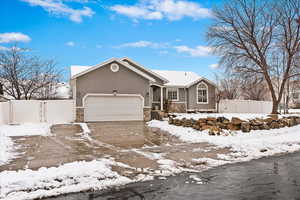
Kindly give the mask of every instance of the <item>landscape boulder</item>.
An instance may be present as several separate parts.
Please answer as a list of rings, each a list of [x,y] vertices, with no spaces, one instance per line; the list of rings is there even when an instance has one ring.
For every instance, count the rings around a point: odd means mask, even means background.
[[[242,132],[250,132],[251,128],[251,126],[250,122],[242,122],[241,124],[241,128]]]

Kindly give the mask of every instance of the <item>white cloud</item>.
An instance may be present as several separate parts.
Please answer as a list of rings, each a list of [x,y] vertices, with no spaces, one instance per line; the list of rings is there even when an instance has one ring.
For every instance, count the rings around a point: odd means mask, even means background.
[[[43,9],[52,14],[60,16],[61,15],[70,17],[69,18],[69,19],[77,23],[82,22],[82,18],[85,17],[92,17],[95,13],[93,10],[88,7],[84,7],[81,9],[74,9],[63,3],[63,0],[21,0],[28,3],[32,6],[41,6]]]
[[[198,3],[186,0],[147,0],[149,1],[140,0],[139,4],[133,5],[116,5],[111,7],[110,9],[118,13],[134,19],[159,20],[165,18],[172,21],[175,20],[179,20],[185,17],[189,17],[194,19],[198,19],[203,18],[212,17],[212,13],[208,8],[204,8]]]
[[[165,48],[169,45],[166,43],[156,43],[148,41],[137,41],[139,42],[126,43],[122,44],[116,47],[119,48],[129,47],[132,48],[147,48],[145,47],[152,48]]]
[[[178,51],[176,52],[182,53],[186,53],[190,55],[191,56],[196,57],[200,57],[207,56],[211,55],[212,49],[211,47],[206,46],[202,46],[200,45],[194,48],[191,48],[187,46],[181,45],[183,46],[177,46],[173,47]]]
[[[22,33],[15,32],[11,32],[9,33],[1,33],[0,36],[0,43],[4,43],[17,42],[28,42],[32,39],[30,37]]]
[[[219,65],[217,64],[212,64],[208,66],[212,69],[216,69],[219,68]]]
[[[141,8],[137,6],[127,6],[117,5],[110,8],[112,9],[112,10],[120,14],[126,15],[126,16],[137,19],[137,18],[150,19],[162,19],[163,17],[163,15],[159,12],[155,12],[150,11],[145,8]]]
[[[71,41],[67,42],[65,45],[72,47],[76,46],[75,45],[75,42]]]

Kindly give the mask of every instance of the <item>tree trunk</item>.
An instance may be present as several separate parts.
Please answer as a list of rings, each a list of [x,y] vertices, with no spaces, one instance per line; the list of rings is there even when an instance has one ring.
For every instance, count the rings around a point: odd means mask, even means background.
[[[271,114],[278,114],[278,110],[279,102],[278,101],[274,101],[273,99],[272,112]]]

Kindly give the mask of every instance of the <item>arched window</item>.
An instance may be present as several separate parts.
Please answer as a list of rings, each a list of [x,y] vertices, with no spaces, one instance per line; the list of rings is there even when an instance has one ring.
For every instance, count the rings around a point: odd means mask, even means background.
[[[197,86],[197,103],[200,104],[207,104],[208,102],[208,87],[206,83],[202,82],[200,82]]]

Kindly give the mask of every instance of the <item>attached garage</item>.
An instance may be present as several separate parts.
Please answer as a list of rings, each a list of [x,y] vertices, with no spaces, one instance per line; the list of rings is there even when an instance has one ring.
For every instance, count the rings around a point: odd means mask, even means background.
[[[129,95],[120,94],[116,95],[110,94],[89,94],[84,99],[84,121],[90,122],[103,121],[143,121],[143,112],[144,100],[142,96],[138,95],[133,95],[127,94]]]

